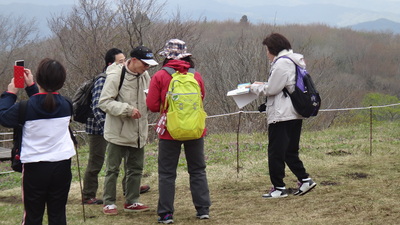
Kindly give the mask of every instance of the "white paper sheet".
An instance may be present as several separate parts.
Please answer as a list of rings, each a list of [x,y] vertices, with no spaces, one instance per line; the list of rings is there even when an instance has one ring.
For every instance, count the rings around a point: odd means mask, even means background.
[[[227,96],[232,96],[234,100],[239,108],[240,109],[256,99],[257,99],[258,95],[255,94],[250,92],[250,88],[246,88],[244,87],[251,84],[249,83],[245,83],[243,84],[239,84],[237,89],[229,91],[227,94]]]

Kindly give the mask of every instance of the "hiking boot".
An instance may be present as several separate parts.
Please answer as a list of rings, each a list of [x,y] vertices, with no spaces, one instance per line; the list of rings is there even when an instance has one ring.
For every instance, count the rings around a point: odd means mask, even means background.
[[[140,194],[142,194],[148,192],[150,190],[150,186],[148,185],[142,185],[144,186],[140,186]]]
[[[297,183],[299,187],[298,189],[295,193],[294,191],[294,195],[298,195],[300,196],[305,194],[312,190],[317,184],[310,178],[305,178],[307,179],[302,179],[302,181]]]
[[[272,187],[269,193],[265,194],[262,195],[263,198],[281,198],[286,197],[288,196],[287,191],[285,188],[278,188]]]
[[[173,219],[173,215],[171,214],[167,214],[163,216],[161,216],[159,217],[158,222],[159,223],[170,224],[174,223]]]
[[[118,214],[117,210],[117,206],[114,204],[110,205],[105,205],[103,208],[103,213],[106,215],[116,215]]]
[[[149,207],[144,205],[145,204],[138,203],[134,203],[132,204],[125,204],[124,207],[124,211],[127,212],[140,212],[149,211]]]
[[[208,214],[201,214],[197,213],[196,216],[197,218],[201,220],[205,219],[209,219],[210,218]]]
[[[88,205],[95,204],[103,204],[103,201],[101,199],[91,198],[87,198],[83,200],[83,204],[90,204]]]

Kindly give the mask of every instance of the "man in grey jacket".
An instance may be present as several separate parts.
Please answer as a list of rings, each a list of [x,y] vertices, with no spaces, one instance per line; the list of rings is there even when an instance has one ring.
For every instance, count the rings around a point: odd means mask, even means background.
[[[108,142],[107,148],[106,171],[103,198],[104,202],[103,213],[107,215],[114,215],[118,214],[116,204],[116,190],[117,180],[122,159],[125,158],[126,164],[126,187],[124,211],[129,212],[137,212],[148,211],[149,207],[139,203],[139,194],[144,162],[144,147],[146,143],[148,132],[147,110],[145,90],[149,88],[150,77],[146,69],[159,64],[154,60],[152,51],[144,46],[139,46],[132,50],[130,54],[131,58],[127,61],[125,65],[118,64],[113,64],[108,67],[106,71],[107,77],[99,101],[99,106],[106,114],[104,129],[104,137]],[[121,73],[126,74],[121,86],[119,89]]]

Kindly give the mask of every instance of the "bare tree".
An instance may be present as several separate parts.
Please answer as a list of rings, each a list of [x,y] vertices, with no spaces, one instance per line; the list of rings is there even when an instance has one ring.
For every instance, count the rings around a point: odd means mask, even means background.
[[[122,45],[123,39],[120,32],[117,28],[118,24],[116,20],[116,10],[112,9],[106,0],[80,0],[79,5],[75,6],[69,15],[62,15],[58,17],[54,17],[49,20],[49,26],[59,41],[61,50],[64,54],[67,61],[70,73],[76,76],[74,80],[78,86],[82,81],[94,76],[102,70],[104,54],[110,47],[118,47]]]
[[[0,15],[0,77],[2,77],[7,71],[7,75],[11,71],[14,60],[18,57],[22,57],[23,50],[22,47],[34,43],[37,38],[37,27],[35,19],[31,20],[28,20],[22,17],[18,17],[6,16]]]
[[[129,44],[132,49],[138,45],[144,45],[145,41],[146,32],[148,32],[152,23],[157,20],[162,15],[162,11],[166,2],[160,3],[156,0],[122,0],[118,2],[119,12],[119,24],[123,24],[122,25],[129,39]]]

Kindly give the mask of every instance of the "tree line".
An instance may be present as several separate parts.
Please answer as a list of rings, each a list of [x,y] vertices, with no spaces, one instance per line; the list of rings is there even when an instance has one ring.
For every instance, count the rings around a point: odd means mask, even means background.
[[[191,18],[183,15],[178,8],[175,12],[168,12],[164,10],[167,1],[148,0],[121,0],[117,2],[102,0],[80,0],[70,13],[65,15],[54,15],[47,20],[53,36],[43,39],[37,39],[36,21],[27,21],[22,18],[12,19],[0,15],[0,72],[1,88],[5,91],[12,76],[12,66],[15,59],[25,59],[26,65],[35,72],[38,62],[45,57],[54,58],[62,62],[67,69],[68,79],[61,93],[71,97],[82,83],[101,72],[104,65],[103,58],[106,51],[113,47],[121,48],[128,57],[130,49],[138,45],[144,45],[151,48],[155,54],[161,50],[168,39],[177,38],[187,41],[188,51],[193,54],[197,70],[201,72],[205,81],[206,91],[205,108],[209,116],[237,111],[238,109],[232,98],[225,96],[227,92],[235,88],[237,84],[241,83],[267,80],[269,68],[265,48],[261,43],[265,36],[272,32],[282,33],[291,41],[294,52],[303,54],[307,64],[307,69],[312,76],[322,97],[322,108],[343,108],[360,106],[366,94],[375,92],[399,98],[400,64],[400,36],[392,33],[360,32],[345,28],[336,28],[321,24],[310,24],[306,25],[290,24],[277,26],[273,24],[253,24],[247,20],[243,23],[243,18],[239,21],[209,21],[205,18]],[[333,112],[320,115],[314,119],[316,124],[329,124],[342,112]],[[255,110],[265,98],[261,97],[242,110]],[[161,66],[149,69],[150,75],[159,70]],[[156,55],[160,63],[164,60]]]

